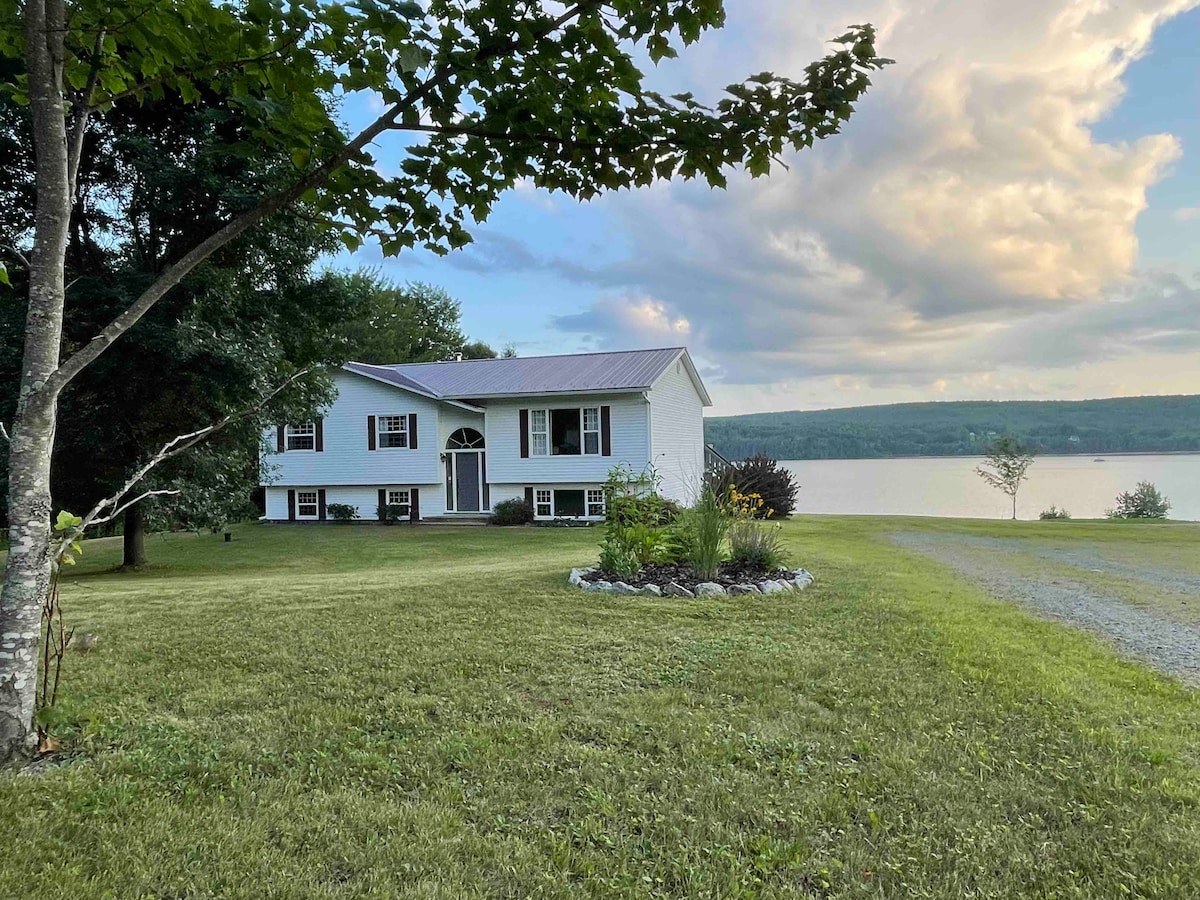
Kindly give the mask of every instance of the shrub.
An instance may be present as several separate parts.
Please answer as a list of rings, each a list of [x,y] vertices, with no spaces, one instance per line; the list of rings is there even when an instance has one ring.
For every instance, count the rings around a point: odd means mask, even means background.
[[[514,498],[494,504],[489,523],[496,526],[516,526],[532,524],[535,519],[534,508],[522,499]]]
[[[764,499],[757,493],[742,494],[736,486],[730,486],[725,503],[731,522],[729,529],[730,556],[734,561],[766,569],[770,571],[782,567],[785,562],[785,554],[781,546],[778,528],[762,525],[756,520],[765,513],[769,516],[771,512]]]
[[[612,468],[604,486],[605,506],[605,535],[601,553],[601,568],[624,577],[632,577],[644,566],[665,559],[666,528],[679,514],[678,506],[657,494],[657,480],[651,468],[637,474],[628,464]]]
[[[641,566],[632,548],[622,541],[607,538],[602,544],[599,560],[599,566],[602,571],[610,573],[623,579],[635,577],[640,570]]]
[[[678,504],[660,496],[657,491],[659,481],[651,468],[636,474],[626,463],[610,470],[603,488],[605,499],[606,524],[611,527],[629,527],[640,525],[663,527],[674,521],[680,510]]]
[[[696,545],[696,519],[692,510],[682,510],[670,525],[664,529],[660,554],[663,562],[679,564],[691,561]]]
[[[772,571],[783,568],[787,562],[787,555],[781,544],[781,534],[777,527],[764,526],[750,519],[737,519],[730,525],[729,534],[730,556],[734,562],[759,567],[767,571]]]
[[[731,488],[735,487],[743,494],[757,494],[765,502],[755,514],[755,518],[785,518],[791,515],[795,508],[796,498],[799,488],[791,472],[780,467],[777,460],[761,455],[731,465],[722,471],[714,473],[713,486],[718,497],[727,497]]]
[[[691,512],[694,530],[694,542],[691,548],[689,562],[693,575],[703,580],[715,579],[720,564],[724,558],[724,545],[730,524],[730,517],[725,505],[710,484],[702,489],[699,500]]]
[[[327,505],[327,514],[329,518],[336,522],[343,523],[348,523],[358,518],[357,508],[350,504],[332,503]]]
[[[1170,509],[1171,505],[1165,496],[1161,494],[1151,482],[1143,481],[1138,483],[1134,491],[1118,495],[1116,508],[1107,512],[1107,517],[1117,519],[1165,519]]]
[[[1065,509],[1060,509],[1052,505],[1049,509],[1045,510],[1040,513],[1039,518],[1043,520],[1064,520],[1072,518],[1070,513]]]
[[[409,506],[402,504],[386,504],[377,507],[377,517],[387,525],[393,525],[398,521],[409,515]]]
[[[664,555],[665,539],[665,528],[657,528],[639,524],[624,530],[621,538],[622,542],[632,551],[640,566],[648,565],[662,560]]]

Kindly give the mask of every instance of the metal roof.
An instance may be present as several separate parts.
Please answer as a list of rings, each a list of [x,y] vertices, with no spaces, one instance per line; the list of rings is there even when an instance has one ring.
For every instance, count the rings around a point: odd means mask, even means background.
[[[438,395],[431,389],[408,377],[400,371],[401,366],[389,366],[350,362],[342,367],[348,370],[372,378],[383,381],[432,398],[438,399]]]
[[[372,365],[351,362],[344,367],[348,370],[435,398],[467,400],[539,394],[626,392],[649,389],[681,355],[706,404],[709,400],[685,348],[658,349],[503,359],[469,360],[418,364]]]

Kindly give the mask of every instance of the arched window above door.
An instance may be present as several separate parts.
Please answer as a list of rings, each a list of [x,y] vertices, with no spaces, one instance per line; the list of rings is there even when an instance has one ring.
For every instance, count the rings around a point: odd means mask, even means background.
[[[485,444],[483,435],[474,428],[460,428],[451,434],[446,445],[446,450],[464,450],[483,449]]]

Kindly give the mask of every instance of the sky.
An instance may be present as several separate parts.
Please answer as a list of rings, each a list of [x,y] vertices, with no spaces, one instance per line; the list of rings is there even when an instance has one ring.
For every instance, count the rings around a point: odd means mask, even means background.
[[[735,174],[725,192],[678,181],[582,203],[523,184],[505,196],[468,248],[443,258],[418,250],[387,260],[372,245],[334,261],[338,267],[375,266],[397,281],[420,280],[440,285],[461,301],[466,332],[497,347],[512,343],[521,355],[688,345],[722,415],[927,400],[1064,399],[1200,392],[1200,0],[727,0],[728,25],[647,74],[653,86],[716,101],[724,85],[764,68],[797,77],[848,24],[869,20],[879,28],[878,51],[897,62],[876,75],[871,90],[841,134],[786,159],[787,167],[759,180]],[[347,106],[350,125],[374,115],[368,99]]]

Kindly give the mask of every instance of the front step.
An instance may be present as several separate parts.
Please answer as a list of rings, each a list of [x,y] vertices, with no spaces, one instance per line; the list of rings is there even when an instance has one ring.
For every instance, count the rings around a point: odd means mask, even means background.
[[[421,524],[440,525],[483,526],[490,524],[490,517],[486,515],[466,514],[450,514],[438,516],[426,516],[421,518]]]

